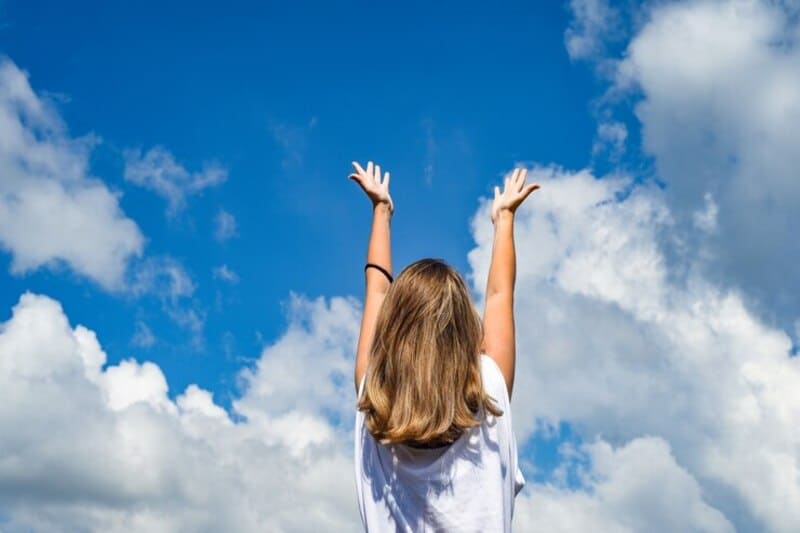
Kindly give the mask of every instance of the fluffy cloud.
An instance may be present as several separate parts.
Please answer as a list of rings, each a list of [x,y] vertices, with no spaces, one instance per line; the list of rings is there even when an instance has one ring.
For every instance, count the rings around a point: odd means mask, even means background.
[[[618,175],[597,179],[587,172],[570,173],[553,168],[535,168],[528,178],[543,185],[518,214],[516,233],[518,255],[517,286],[518,391],[514,398],[516,432],[524,442],[544,420],[555,426],[560,420],[572,423],[587,440],[597,437],[623,448],[636,439],[649,435],[667,442],[678,465],[701,486],[706,504],[716,509],[740,529],[798,530],[800,511],[788,503],[800,501],[800,394],[795,386],[800,380],[800,359],[789,356],[792,343],[787,333],[765,324],[744,304],[740,293],[712,285],[691,262],[685,265],[687,273],[676,277],[659,247],[676,223],[662,189]],[[476,215],[472,226],[478,245],[469,255],[474,280],[485,280],[492,241],[487,202]],[[579,497],[605,509],[607,502],[582,491]],[[653,502],[652,522],[657,523],[660,503]],[[533,512],[541,495],[534,487]],[[473,288],[482,299],[483,282]]]
[[[175,259],[165,256],[144,256],[145,239],[135,222],[124,214],[119,204],[121,193],[110,190],[102,181],[89,175],[89,154],[98,140],[92,135],[72,139],[57,111],[48,100],[37,95],[30,86],[27,75],[7,59],[0,59],[0,211],[0,246],[11,253],[11,274],[22,275],[43,267],[58,268],[64,266],[96,282],[105,289],[126,296],[156,295],[171,320],[192,331],[195,346],[202,345],[203,314],[198,305],[185,302],[194,291],[195,285],[182,265]],[[192,180],[193,191],[218,180],[218,170]],[[149,330],[139,328],[135,340],[142,345],[150,345],[153,340]]]
[[[670,252],[677,262],[683,261],[681,254],[704,250],[708,277],[743,289],[744,295],[787,328],[800,314],[798,292],[785,289],[800,285],[800,242],[793,233],[800,224],[800,181],[797,176],[800,159],[795,140],[800,138],[800,50],[798,46],[798,5],[787,2],[738,0],[730,1],[655,2],[642,13],[640,27],[616,64],[610,95],[622,96],[626,106],[631,94],[640,99],[633,110],[641,125],[643,150],[654,158],[657,174],[667,185],[669,203],[677,221],[683,244]],[[699,218],[701,230],[708,204],[714,204],[713,231],[695,231]]]
[[[360,524],[354,494],[350,419],[343,414],[356,401],[349,376],[352,362],[349,356],[357,334],[357,302],[336,297],[329,302],[293,297],[290,303],[290,326],[285,336],[265,350],[257,367],[243,374],[246,391],[236,404],[237,423],[203,390],[193,384],[173,400],[169,398],[166,377],[154,363],[125,360],[116,365],[106,365],[106,356],[93,332],[81,325],[71,327],[59,303],[45,296],[25,292],[0,330],[0,386],[5,396],[0,408],[0,513],[4,518],[3,531],[264,531],[357,530]],[[331,413],[341,413],[341,423],[331,423]]]
[[[110,290],[123,289],[125,272],[130,259],[142,255],[144,238],[135,222],[125,215],[119,205],[120,193],[112,191],[101,181],[89,175],[88,155],[96,140],[92,135],[76,138],[71,137],[55,109],[32,90],[27,75],[9,60],[3,57],[0,61],[0,195],[0,246],[12,254],[11,273],[20,275],[44,266],[53,267],[65,265]]]
[[[533,531],[563,532],[602,531],[606,533],[659,532],[734,532],[733,526],[721,513],[703,501],[701,488],[693,477],[676,463],[664,439],[650,437],[636,438],[623,447],[616,449],[603,440],[584,446],[582,452],[591,460],[592,469],[580,472],[585,490],[573,491],[557,485],[533,485],[530,496],[524,495],[516,502],[515,523]]]
[[[168,204],[167,215],[174,216],[185,207],[187,196],[198,193],[207,188],[219,185],[227,179],[227,170],[217,163],[213,162],[204,163],[202,170],[194,172],[190,172],[175,160],[174,156],[163,146],[155,146],[143,154],[140,149],[129,149],[124,152],[125,163],[124,178],[130,182],[153,191],[167,200]]]

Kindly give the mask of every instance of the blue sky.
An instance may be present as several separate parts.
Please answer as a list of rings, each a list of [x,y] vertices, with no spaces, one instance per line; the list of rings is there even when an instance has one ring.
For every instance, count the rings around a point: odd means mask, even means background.
[[[394,269],[423,256],[442,257],[466,272],[466,252],[474,245],[467,225],[480,197],[499,181],[499,169],[524,160],[556,161],[571,169],[588,165],[594,125],[588,104],[594,93],[591,70],[571,63],[562,41],[569,11],[559,3],[520,4],[498,13],[475,6],[422,5],[393,9],[369,4],[264,6],[233,2],[225,5],[138,3],[6,3],[0,49],[29,73],[32,87],[55,95],[58,108],[74,137],[94,132],[102,140],[92,154],[92,174],[124,193],[119,203],[147,235],[147,251],[178,257],[196,283],[198,307],[208,313],[203,327],[204,351],[186,341],[187,333],[163,315],[156,301],[120,301],[89,281],[41,270],[22,277],[5,277],[0,294],[7,309],[25,288],[58,296],[75,322],[92,324],[113,361],[127,356],[155,360],[166,371],[173,394],[194,382],[211,389],[225,403],[243,358],[255,358],[262,343],[275,338],[286,327],[280,304],[291,290],[309,295],[361,294],[370,209],[360,190],[346,179],[352,160],[376,160],[392,173],[397,212],[393,220]],[[123,149],[163,145],[190,171],[212,160],[228,169],[228,181],[189,199],[186,207],[175,219],[167,219],[164,200],[123,180]],[[213,237],[215,216],[220,208],[235,216],[238,236],[220,244]],[[137,316],[147,324],[158,341],[149,349],[130,345]],[[235,286],[212,278],[212,269],[224,263],[240,277]]]
[[[421,257],[442,257],[468,277],[480,308],[493,238],[485,199],[516,164],[529,168],[528,179],[543,185],[517,213],[517,368],[513,419],[527,485],[517,498],[516,525],[546,531],[798,531],[800,484],[785,472],[800,472],[799,427],[800,270],[798,153],[794,141],[800,137],[800,11],[789,3],[743,0],[642,1],[572,0],[510,4],[403,4],[402,9],[366,3],[277,5],[143,2],[1,2],[0,10],[0,391],[0,520],[8,530],[352,530],[359,525],[352,476],[352,374],[363,290],[371,205],[349,176],[352,161],[376,161],[392,174],[394,271]],[[296,503],[314,500],[314,513]]]

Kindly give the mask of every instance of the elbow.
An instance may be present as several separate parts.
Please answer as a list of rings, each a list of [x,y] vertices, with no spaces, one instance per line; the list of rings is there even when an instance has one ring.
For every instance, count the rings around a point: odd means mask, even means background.
[[[487,289],[486,296],[487,298],[498,295],[507,294],[513,296],[514,288],[514,283],[508,284],[493,284],[488,286]]]

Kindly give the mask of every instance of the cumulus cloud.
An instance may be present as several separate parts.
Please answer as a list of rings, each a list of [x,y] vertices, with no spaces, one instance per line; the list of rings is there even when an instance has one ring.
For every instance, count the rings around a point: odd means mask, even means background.
[[[800,432],[800,397],[795,386],[800,380],[800,359],[790,356],[791,340],[786,332],[766,324],[746,306],[739,292],[714,285],[690,261],[683,276],[676,276],[660,247],[676,223],[662,188],[621,175],[597,179],[586,171],[572,173],[550,167],[533,169],[528,179],[543,186],[517,214],[517,329],[519,393],[514,396],[515,422],[518,438],[525,442],[543,421],[555,427],[561,421],[569,422],[588,440],[599,437],[613,445],[624,447],[639,437],[657,437],[668,444],[677,464],[701,486],[704,500],[740,530],[794,531],[800,526],[800,513],[786,502],[800,501]],[[469,255],[473,281],[487,278],[492,239],[487,200],[476,215],[472,226],[478,245]],[[473,288],[482,299],[483,282]]]
[[[119,204],[120,194],[89,174],[89,154],[97,139],[91,134],[77,138],[71,137],[55,108],[31,88],[27,74],[5,57],[0,62],[0,201],[0,246],[11,254],[11,274],[21,275],[43,267],[55,268],[64,266],[110,290],[122,290],[128,261],[143,254],[144,238],[136,223],[125,215]]]
[[[264,531],[357,530],[360,522],[354,495],[350,418],[331,423],[331,412],[345,413],[356,402],[351,380],[340,378],[351,373],[351,352],[357,336],[357,301],[339,298],[310,300],[296,296],[289,304],[290,329],[275,345],[266,348],[257,367],[243,374],[244,394],[235,404],[236,423],[208,392],[192,384],[172,401],[166,379],[158,365],[128,359],[109,366],[96,334],[80,324],[72,328],[59,303],[48,297],[25,292],[13,308],[11,318],[0,326],[0,387],[5,393],[0,408],[0,513],[4,518],[3,531]]]
[[[555,533],[568,533],[588,531],[601,531],[606,533],[653,532],[734,532],[734,527],[722,514],[704,501],[701,487],[690,473],[677,464],[665,440],[655,437],[640,437],[617,449],[601,440],[583,446],[580,453],[586,456],[592,465],[592,469],[584,469],[579,472],[584,489],[572,490],[562,485],[550,484],[534,484],[530,496],[524,495],[516,502],[515,523],[533,531],[545,531]]]
[[[800,241],[794,237],[794,228],[800,225],[800,181],[797,177],[800,155],[795,145],[800,133],[800,52],[798,45],[797,4],[786,2],[735,0],[731,1],[652,2],[639,12],[639,24],[620,56],[601,56],[598,60],[615,66],[606,101],[617,103],[625,114],[632,98],[638,101],[632,109],[641,126],[642,149],[654,159],[657,174],[667,187],[670,207],[676,218],[682,245],[669,252],[680,263],[684,252],[705,254],[708,277],[742,289],[743,295],[786,328],[800,315],[798,291],[786,291],[786,286],[800,286]],[[576,21],[587,19],[584,12],[577,10]],[[714,218],[702,217],[704,211]]]
[[[163,146],[156,146],[144,153],[139,149],[129,149],[124,151],[125,165],[124,176],[125,180],[150,190],[167,200],[168,206],[167,215],[174,216],[185,207],[187,197],[223,183],[228,177],[227,170],[218,163],[214,162],[205,162],[199,171],[191,172],[175,160],[174,156]]]
[[[136,223],[125,215],[120,206],[121,193],[109,189],[103,181],[89,174],[89,156],[98,139],[92,134],[77,138],[71,137],[57,110],[48,99],[36,94],[29,83],[28,75],[6,57],[0,60],[0,220],[0,246],[11,254],[10,274],[23,275],[40,268],[69,269],[92,280],[104,289],[123,296],[155,296],[161,300],[168,315],[176,322],[192,332],[195,345],[202,345],[203,314],[198,304],[186,302],[196,288],[183,266],[175,258],[144,255],[146,240]],[[139,346],[150,346],[154,339],[145,325],[140,324],[132,341]],[[194,189],[209,185],[217,179],[213,173],[193,180]]]

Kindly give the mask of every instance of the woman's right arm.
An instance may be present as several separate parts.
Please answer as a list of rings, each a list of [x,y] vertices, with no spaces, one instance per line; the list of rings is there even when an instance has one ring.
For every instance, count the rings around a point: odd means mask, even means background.
[[[515,370],[515,329],[513,311],[513,300],[516,270],[516,258],[513,232],[515,210],[529,194],[540,187],[537,183],[525,185],[526,169],[516,168],[510,177],[505,178],[504,191],[500,194],[499,187],[495,187],[495,197],[492,205],[491,216],[494,227],[494,236],[491,261],[488,277],[483,321],[484,335],[482,350],[496,362],[505,379],[509,397],[512,393]]]

